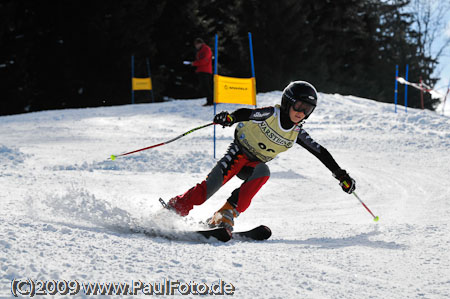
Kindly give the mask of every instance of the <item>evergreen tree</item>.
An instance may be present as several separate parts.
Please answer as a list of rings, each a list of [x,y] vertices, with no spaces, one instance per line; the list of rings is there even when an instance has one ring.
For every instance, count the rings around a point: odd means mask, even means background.
[[[5,0],[0,3],[0,111],[0,115],[48,109],[110,105],[130,103],[130,56],[135,55],[135,76],[146,76],[146,57],[150,58],[155,95],[157,100],[167,97],[182,98],[194,98],[199,96],[194,68],[182,64],[183,60],[193,60],[196,52],[193,46],[193,39],[200,36],[214,50],[214,34],[219,35],[219,74],[238,77],[250,77],[251,73],[248,33],[252,31],[257,84],[257,91],[279,90],[292,80],[303,79],[311,82],[324,92],[358,95],[386,102],[393,102],[395,64],[400,66],[400,76],[408,63],[410,81],[418,82],[420,75],[427,84],[432,86],[437,80],[431,77],[437,60],[423,50],[422,33],[415,30],[412,17],[404,11],[410,0],[346,0],[340,1],[318,0],[212,0],[164,1],[148,0],[96,2],[61,1],[56,3],[27,0]],[[420,92],[410,88],[408,106],[420,107]],[[425,107],[432,110],[438,102],[425,93]],[[137,93],[142,101],[148,101],[150,96]],[[399,99],[403,99],[403,88],[399,88]]]

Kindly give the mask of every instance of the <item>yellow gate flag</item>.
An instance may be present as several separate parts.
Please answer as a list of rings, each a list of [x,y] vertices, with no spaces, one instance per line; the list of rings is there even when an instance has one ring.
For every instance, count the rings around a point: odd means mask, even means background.
[[[133,77],[132,80],[132,89],[135,90],[152,90],[152,85],[151,78],[137,78]]]
[[[256,83],[254,77],[248,78],[238,78],[222,76],[218,75],[214,75],[214,97],[215,103],[228,103],[239,104],[256,105]]]

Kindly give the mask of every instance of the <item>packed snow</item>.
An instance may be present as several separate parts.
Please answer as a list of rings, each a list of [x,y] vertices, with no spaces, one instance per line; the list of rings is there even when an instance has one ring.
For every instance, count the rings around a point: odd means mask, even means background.
[[[191,129],[212,121],[213,108],[202,106],[204,99],[171,101],[162,103],[50,111],[0,117],[0,297],[12,297],[12,281],[31,279],[36,281],[125,282],[141,281],[148,283],[171,281],[209,285],[222,281],[233,286],[235,298],[450,298],[450,118],[433,112],[410,109],[395,114],[393,105],[350,96],[320,94],[319,105],[304,127],[316,141],[328,149],[340,166],[348,171],[356,180],[356,193],[380,220],[376,223],[355,197],[344,193],[327,168],[299,145],[270,161],[271,178],[255,197],[250,208],[236,220],[235,230],[245,230],[261,224],[269,225],[274,235],[265,242],[233,240],[227,243],[199,240],[171,240],[130,232],[137,228],[188,231],[200,228],[200,222],[212,215],[242,181],[235,177],[203,205],[194,209],[185,220],[161,210],[159,196],[167,200],[202,181],[233,140],[233,129],[216,126],[217,142],[217,160],[213,156],[213,128],[209,127],[192,133],[172,143],[111,161],[107,157],[169,140]],[[278,104],[282,93],[277,91],[257,95],[258,107]],[[218,110],[233,111],[243,105],[218,105]],[[80,290],[77,297],[91,297]],[[175,293],[174,297],[198,297],[198,295],[185,296]]]

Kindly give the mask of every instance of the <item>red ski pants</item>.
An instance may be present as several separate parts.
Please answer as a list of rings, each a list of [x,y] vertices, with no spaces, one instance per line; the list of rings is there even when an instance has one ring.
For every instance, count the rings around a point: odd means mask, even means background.
[[[266,164],[258,161],[250,161],[246,155],[241,151],[237,145],[233,142],[229,147],[225,155],[217,164],[208,175],[206,179],[183,194],[175,197],[169,201],[169,205],[176,209],[179,214],[183,216],[188,215],[195,205],[201,205],[233,177],[236,175],[244,181],[239,188],[235,189],[227,200],[240,213],[245,211],[249,206],[252,199],[269,178],[270,172]]]

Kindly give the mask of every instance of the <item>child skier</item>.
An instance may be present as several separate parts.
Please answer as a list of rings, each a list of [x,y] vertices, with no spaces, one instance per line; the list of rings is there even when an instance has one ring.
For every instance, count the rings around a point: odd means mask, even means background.
[[[280,105],[254,109],[242,108],[235,111],[231,114],[225,111],[218,114],[214,117],[214,123],[219,124],[225,127],[238,123],[235,132],[235,137],[224,156],[211,171],[206,179],[183,194],[170,199],[167,206],[181,216],[186,216],[195,205],[201,205],[235,175],[244,181],[241,186],[233,191],[222,208],[217,211],[208,221],[209,227],[224,227],[231,232],[234,225],[234,219],[248,208],[252,199],[269,178],[270,172],[266,163],[290,148],[296,143],[302,146],[319,159],[332,173],[334,177],[340,181],[340,185],[345,192],[352,193],[355,189],[355,182],[345,170],[341,169],[327,150],[313,140],[303,128],[303,122],[311,115],[317,104],[317,91],[310,83],[303,81],[296,81],[291,83],[284,89]]]

